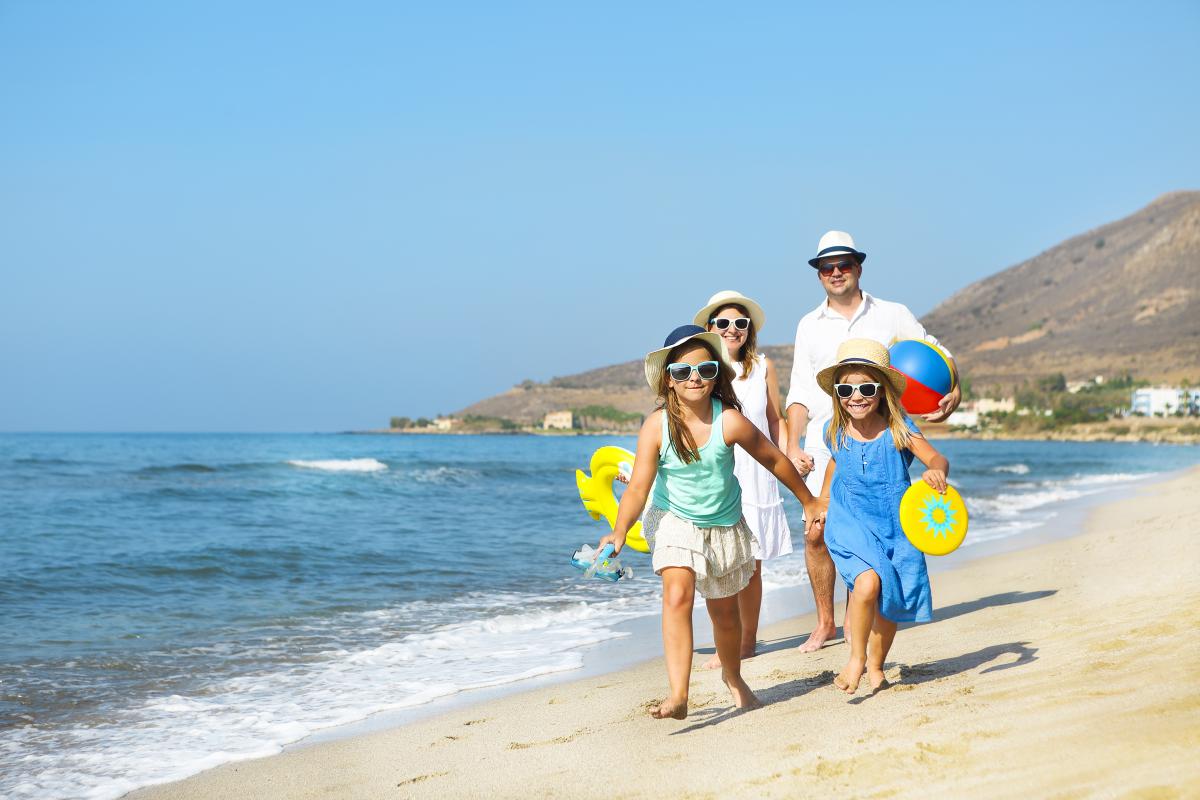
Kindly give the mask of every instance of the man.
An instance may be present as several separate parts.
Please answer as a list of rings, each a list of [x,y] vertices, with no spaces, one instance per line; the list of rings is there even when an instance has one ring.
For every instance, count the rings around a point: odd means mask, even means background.
[[[852,236],[842,231],[829,231],[821,237],[816,256],[809,260],[826,295],[825,301],[802,318],[797,329],[790,389],[785,402],[787,410],[788,454],[815,496],[821,492],[830,454],[823,441],[822,428],[832,415],[832,401],[816,384],[815,373],[834,363],[837,347],[848,338],[871,338],[887,346],[900,339],[923,339],[935,345],[939,344],[904,305],[880,300],[861,290],[859,285],[866,254],[856,249]],[[833,610],[834,566],[824,542],[824,530],[819,527],[806,532],[805,559],[819,617],[815,628],[799,651],[809,653],[820,648],[836,631]],[[939,411],[923,416],[928,422],[941,422],[958,407],[962,394],[957,386],[939,402]]]

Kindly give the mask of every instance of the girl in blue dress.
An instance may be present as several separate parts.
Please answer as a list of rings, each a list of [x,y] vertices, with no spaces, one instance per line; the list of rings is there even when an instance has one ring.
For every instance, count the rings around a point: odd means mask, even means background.
[[[825,428],[825,440],[833,456],[826,473],[820,500],[828,505],[824,538],[836,567],[850,594],[846,625],[851,652],[847,665],[834,680],[836,688],[853,695],[865,670],[873,692],[887,686],[883,668],[899,622],[926,622],[932,619],[931,593],[924,557],[905,537],[899,522],[899,502],[910,485],[908,469],[915,457],[928,467],[922,477],[935,490],[945,493],[949,461],[934,449],[905,414],[900,403],[907,379],[891,367],[887,348],[872,339],[849,339],[839,347],[836,363],[818,373],[817,382],[834,400],[834,415]]]

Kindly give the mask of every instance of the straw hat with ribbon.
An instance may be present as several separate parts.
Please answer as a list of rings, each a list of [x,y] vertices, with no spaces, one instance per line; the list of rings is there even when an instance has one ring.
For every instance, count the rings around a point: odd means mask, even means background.
[[[904,375],[890,366],[890,357],[887,348],[877,341],[870,339],[857,338],[846,340],[839,346],[834,364],[817,372],[816,380],[821,389],[831,396],[835,395],[835,374],[844,367],[860,365],[875,368],[889,383],[898,397],[904,393],[907,381]]]
[[[697,325],[683,325],[673,330],[665,339],[664,346],[647,354],[644,363],[645,376],[651,389],[657,392],[669,352],[679,345],[692,339],[707,342],[716,353],[722,369],[727,370],[732,376],[733,370],[725,344],[720,336]]]

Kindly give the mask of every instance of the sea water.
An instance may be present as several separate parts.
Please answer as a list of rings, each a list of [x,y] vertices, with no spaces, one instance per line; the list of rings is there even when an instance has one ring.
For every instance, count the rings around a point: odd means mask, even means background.
[[[0,435],[0,796],[16,798],[112,798],[139,786],[179,778],[229,760],[273,753],[315,731],[491,686],[520,687],[522,680],[580,669],[586,651],[618,635],[621,622],[658,613],[660,588],[644,555],[622,553],[639,578],[615,583],[583,580],[568,561],[573,550],[606,530],[583,513],[573,476],[599,444],[635,445],[620,437],[211,435]],[[939,441],[973,517],[965,546],[1023,535],[1052,518],[1061,502],[1117,489],[1200,462],[1200,448],[1137,444]],[[798,503],[786,500],[797,553],[766,564],[763,583],[768,592],[805,582]]]

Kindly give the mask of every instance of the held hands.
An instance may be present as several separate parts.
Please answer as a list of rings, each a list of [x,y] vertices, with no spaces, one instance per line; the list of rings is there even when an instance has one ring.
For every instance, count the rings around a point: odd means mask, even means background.
[[[814,469],[814,460],[812,456],[798,447],[789,447],[788,452],[788,456],[799,473],[802,478],[807,476]]]
[[[822,531],[824,527],[828,502],[827,500],[823,502],[815,498],[814,500],[808,503],[804,504],[805,528],[805,533],[806,537],[815,532]]]
[[[923,480],[930,486],[942,494],[946,493],[947,483],[946,474],[943,470],[929,469],[924,472],[922,476]]]

